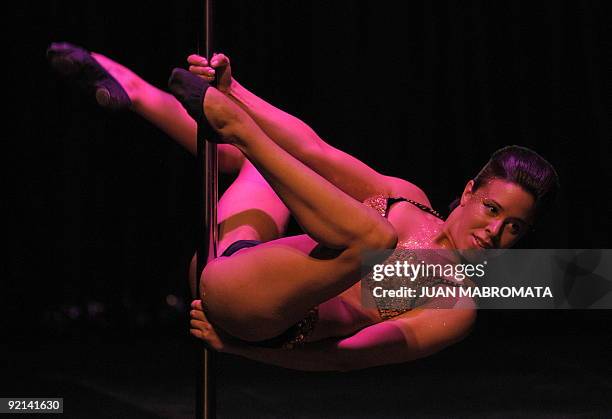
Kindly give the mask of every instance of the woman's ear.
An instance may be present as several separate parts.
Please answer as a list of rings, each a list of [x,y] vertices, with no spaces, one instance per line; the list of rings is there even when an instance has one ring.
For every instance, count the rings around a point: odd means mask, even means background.
[[[470,198],[473,193],[474,180],[470,180],[466,185],[462,194],[460,201],[460,206],[463,206],[462,207],[466,204],[468,199]]]

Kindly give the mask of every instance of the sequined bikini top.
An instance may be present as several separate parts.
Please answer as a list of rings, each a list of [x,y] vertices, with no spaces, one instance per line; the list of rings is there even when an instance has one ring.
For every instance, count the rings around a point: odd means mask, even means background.
[[[442,220],[445,220],[438,212],[427,206],[411,199],[400,197],[387,197],[383,195],[375,195],[363,201],[364,204],[378,211],[383,217],[388,218],[388,211],[393,204],[400,202],[408,202],[412,204],[420,209],[433,215]]]
[[[439,277],[432,277],[420,276],[416,280],[397,284],[398,287],[405,286],[414,289],[414,294],[418,297],[404,297],[400,299],[395,298],[391,299],[379,298],[375,298],[375,302],[380,316],[385,320],[399,315],[411,310],[416,307],[422,287],[435,287],[439,285],[447,285],[457,287],[464,286],[447,278]],[[399,197],[389,197],[382,195],[375,195],[363,201],[364,204],[378,211],[381,216],[387,218],[390,207],[394,204],[400,202],[408,202],[416,207],[437,217],[443,220],[443,217],[436,211],[425,205],[410,199]],[[407,261],[410,263],[418,263],[419,256],[424,256],[420,250],[418,255],[417,251],[406,246],[400,243],[388,259],[383,262],[385,264],[393,264],[397,261]],[[371,292],[380,283],[374,282],[371,273],[365,280]]]

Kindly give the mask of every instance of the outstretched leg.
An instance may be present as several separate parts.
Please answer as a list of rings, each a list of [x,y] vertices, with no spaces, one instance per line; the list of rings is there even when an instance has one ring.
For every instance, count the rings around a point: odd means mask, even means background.
[[[203,85],[204,81],[184,71],[175,70],[170,87],[193,116],[204,114],[212,126],[223,138],[237,146],[259,171],[296,218],[308,235],[278,239],[240,252],[229,258],[219,258],[207,265],[202,277],[203,301],[211,320],[233,335],[248,340],[260,340],[275,336],[303,317],[310,308],[337,295],[358,281],[362,252],[367,249],[380,249],[394,246],[396,237],[393,227],[375,211],[361,204],[321,177],[270,140],[251,118],[240,108],[216,89]],[[193,103],[194,90],[199,88],[203,103]]]
[[[112,109],[122,109],[129,108],[161,129],[192,154],[196,154],[196,124],[173,96],[153,86],[126,67],[100,54],[89,52],[79,47],[66,43],[53,43],[47,52],[51,65],[59,72],[69,77],[76,78],[76,82],[88,93],[95,94],[97,102]],[[229,145],[220,145],[219,150],[219,169],[226,173],[237,173],[245,159],[238,149]],[[105,89],[98,89],[101,85]]]
[[[196,139],[197,125],[177,100],[170,94],[155,87],[147,82],[131,70],[124,66],[99,53],[90,54],[117,80],[126,91],[132,102],[132,110],[155,125],[167,134],[192,154],[196,155]],[[238,149],[227,144],[219,145],[219,168],[226,173],[238,171],[245,159]]]

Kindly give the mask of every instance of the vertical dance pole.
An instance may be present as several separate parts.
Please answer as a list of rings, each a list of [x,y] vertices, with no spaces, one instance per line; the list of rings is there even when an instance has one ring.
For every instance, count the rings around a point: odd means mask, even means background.
[[[197,186],[199,227],[197,234],[197,266],[194,288],[196,298],[200,298],[199,280],[206,264],[216,257],[217,247],[217,213],[218,191],[218,170],[217,147],[215,143],[209,142],[204,138],[204,130],[198,125],[197,136],[197,172],[198,179]],[[214,352],[201,346],[200,353],[201,364],[198,369],[199,375],[196,387],[196,419],[212,419],[216,417],[215,400]],[[204,0],[203,21],[203,41],[198,44],[204,46],[204,51],[199,53],[210,60],[212,37],[212,0]]]

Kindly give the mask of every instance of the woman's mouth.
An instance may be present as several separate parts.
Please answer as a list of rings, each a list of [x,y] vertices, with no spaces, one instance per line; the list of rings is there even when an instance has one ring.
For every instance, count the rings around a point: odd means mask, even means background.
[[[473,235],[474,241],[478,248],[479,247],[485,249],[489,249],[493,246],[489,243],[481,239],[475,235]]]

